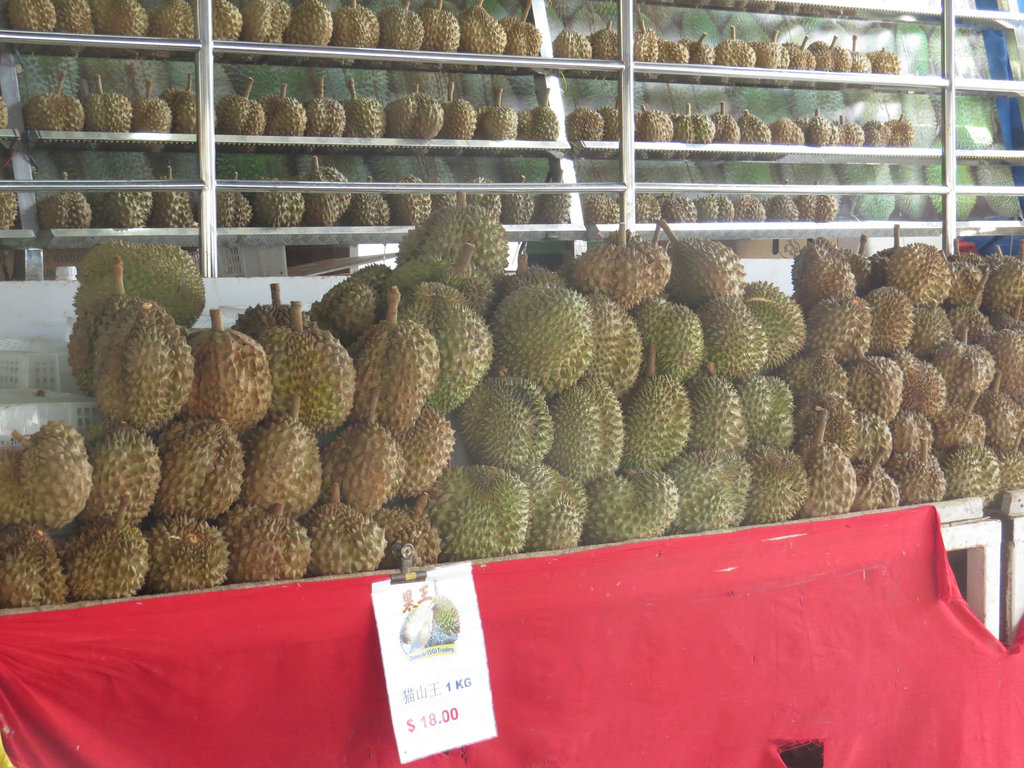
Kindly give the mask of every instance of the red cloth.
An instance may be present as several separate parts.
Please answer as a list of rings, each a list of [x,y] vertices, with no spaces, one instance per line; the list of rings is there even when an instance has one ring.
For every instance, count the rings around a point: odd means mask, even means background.
[[[779,768],[779,744],[820,739],[826,768],[904,766],[993,768],[1024,765],[1024,667],[1018,654],[1007,652],[975,619],[960,597],[946,563],[934,508],[916,510],[633,544],[477,566],[475,573],[488,649],[499,738],[415,763],[430,768],[468,765],[483,768],[624,768],[641,765]],[[373,576],[157,598],[0,618],[0,710],[3,741],[18,768],[140,768],[398,766],[369,598]]]

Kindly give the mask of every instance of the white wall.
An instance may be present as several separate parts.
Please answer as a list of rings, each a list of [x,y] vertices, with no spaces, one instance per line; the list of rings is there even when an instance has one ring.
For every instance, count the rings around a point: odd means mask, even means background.
[[[74,321],[73,298],[78,282],[53,281],[27,282],[0,282],[0,338],[41,339],[66,340]],[[301,300],[307,307],[341,279],[337,277],[288,277],[282,278],[258,277],[254,278],[218,278],[205,280],[207,296],[207,308],[224,308],[226,324],[233,323],[234,315],[246,307],[259,303],[270,303],[270,282],[282,283],[282,301]],[[209,326],[209,315],[205,313],[196,325]]]

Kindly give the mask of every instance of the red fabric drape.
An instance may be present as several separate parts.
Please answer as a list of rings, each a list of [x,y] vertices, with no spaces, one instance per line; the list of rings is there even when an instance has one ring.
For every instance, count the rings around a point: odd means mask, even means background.
[[[778,767],[780,743],[821,740],[827,768],[905,766],[994,768],[1024,764],[1024,668],[1019,654],[1007,652],[975,619],[958,594],[946,562],[934,508],[639,543],[476,566],[475,574],[487,643],[499,738],[415,763],[426,767],[535,768],[666,766]],[[0,711],[3,742],[18,768],[171,768],[217,766],[397,766],[369,597],[373,576],[137,600],[90,607],[0,617]]]

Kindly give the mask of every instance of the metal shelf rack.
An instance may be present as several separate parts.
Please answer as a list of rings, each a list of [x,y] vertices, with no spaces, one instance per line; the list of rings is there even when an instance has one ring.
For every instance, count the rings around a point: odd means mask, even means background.
[[[621,47],[619,60],[570,60],[553,58],[546,7],[538,0],[533,5],[535,20],[544,40],[541,58],[266,44],[214,40],[210,3],[197,3],[197,40],[186,40],[0,31],[0,85],[11,108],[12,123],[20,119],[14,68],[20,55],[76,52],[80,55],[122,58],[161,56],[163,60],[194,61],[197,69],[198,134],[115,134],[32,132],[0,131],[0,145],[13,147],[15,183],[0,183],[20,195],[23,229],[0,234],[0,241],[10,247],[81,247],[113,236],[174,242],[199,249],[204,275],[217,276],[217,245],[394,243],[402,239],[407,227],[357,228],[216,229],[216,189],[403,193],[414,192],[482,191],[471,184],[314,183],[285,181],[228,181],[215,179],[216,153],[247,152],[549,158],[562,172],[561,183],[487,185],[485,192],[573,193],[573,224],[509,227],[511,240],[575,240],[607,234],[608,227],[583,227],[579,194],[621,194],[625,220],[640,231],[652,231],[653,225],[635,223],[636,193],[723,194],[916,194],[942,197],[942,221],[900,222],[906,234],[942,234],[948,249],[957,232],[974,232],[986,227],[1020,230],[1020,222],[957,222],[956,194],[1017,194],[1014,188],[957,186],[957,163],[1022,163],[1024,151],[955,150],[955,116],[957,93],[1024,96],[1024,82],[959,78],[954,72],[954,41],[958,25],[1016,31],[1024,22],[1024,14],[965,10],[955,8],[820,0],[748,4],[746,12],[892,23],[908,21],[941,27],[943,71],[936,75],[876,75],[635,62],[631,45],[638,6],[679,4],[668,0],[620,1],[618,13]],[[563,133],[556,142],[514,142],[226,136],[214,132],[214,64],[232,62],[532,76],[564,127],[565,108],[560,97],[560,77],[616,82],[621,106],[619,141],[568,142]],[[634,84],[639,82],[797,89],[863,90],[939,95],[944,103],[940,148],[874,148],[658,143],[636,142],[634,135]],[[199,227],[185,230],[39,230],[35,222],[33,193],[68,189],[140,189],[145,188],[199,191]],[[637,161],[836,163],[943,165],[942,183],[935,185],[767,185],[637,181]],[[198,155],[199,179],[172,182],[34,181],[24,155],[29,148],[193,152]],[[679,231],[701,236],[763,238],[889,232],[892,222],[841,221],[828,223],[709,223],[678,225]],[[575,163],[590,160],[618,160],[618,180],[602,184],[576,184]],[[693,5],[713,10],[736,10],[732,0],[693,1]]]

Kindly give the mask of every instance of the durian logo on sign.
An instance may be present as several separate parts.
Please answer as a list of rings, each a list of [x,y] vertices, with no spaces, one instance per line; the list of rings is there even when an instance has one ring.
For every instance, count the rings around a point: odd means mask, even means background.
[[[404,763],[497,736],[482,623],[471,564],[461,563],[429,570],[421,583],[381,581],[372,585],[371,598],[378,631],[391,717],[400,759]]]
[[[433,595],[427,583],[416,590],[406,589],[403,594],[403,612],[405,616],[399,638],[403,650],[411,661],[430,657],[455,653],[460,627],[459,610],[450,598],[439,593],[438,582],[433,581]]]

